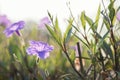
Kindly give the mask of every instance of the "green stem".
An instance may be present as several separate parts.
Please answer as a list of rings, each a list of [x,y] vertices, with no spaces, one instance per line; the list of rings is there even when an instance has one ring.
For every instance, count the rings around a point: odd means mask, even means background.
[[[111,24],[110,29],[111,27],[110,33],[113,44],[113,45],[115,56],[114,55],[115,61],[115,70],[118,71],[119,69],[119,57],[117,51],[117,46],[115,44],[116,42],[113,31],[113,26]]]
[[[79,42],[77,42],[77,47],[79,56],[79,60],[81,69],[81,72],[84,73],[84,70],[82,61],[82,57],[81,53],[80,46]]]
[[[97,75],[96,70],[96,64],[94,64],[94,80],[96,80],[96,73]]]
[[[63,48],[62,46],[62,48],[66,56],[72,67],[75,72],[79,75],[82,80],[86,80],[85,79],[82,74],[79,73],[75,68],[73,63],[72,62],[72,61],[69,56],[66,48],[65,43]]]
[[[100,49],[99,47],[100,57],[100,61],[102,64],[102,70],[105,71],[105,69],[104,60]]]

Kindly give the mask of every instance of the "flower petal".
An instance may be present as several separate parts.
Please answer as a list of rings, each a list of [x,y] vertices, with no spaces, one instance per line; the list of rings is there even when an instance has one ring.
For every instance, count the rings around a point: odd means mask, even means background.
[[[19,22],[12,24],[9,28],[9,30],[14,30],[15,31],[23,28],[25,23],[23,22],[25,21],[19,21]]]
[[[27,54],[32,55],[36,55],[37,53],[36,49],[32,47],[30,47],[26,49]]]
[[[41,27],[45,27],[46,24],[50,24],[51,22],[48,17],[44,17],[44,18],[40,20],[40,22],[39,26]]]
[[[4,31],[5,35],[8,37],[13,36],[11,35],[15,32],[13,31]]]
[[[38,57],[42,59],[47,59],[45,58],[49,57],[50,52],[49,54],[49,52],[53,50],[54,47],[52,46],[50,46],[46,43],[39,41],[29,41],[30,47],[27,48],[26,52],[31,55],[32,54],[33,56],[33,54],[38,56]]]
[[[44,59],[48,58],[50,54],[48,53],[50,52],[42,51],[38,53],[38,57],[42,59]]]
[[[118,21],[120,21],[120,13],[119,11],[116,15]]]
[[[8,19],[6,15],[0,15],[0,25],[7,27],[11,25],[11,21]]]
[[[16,33],[20,36],[19,30],[23,28],[25,23],[24,21],[20,21],[18,22],[17,22],[8,27],[4,30],[4,34],[5,33],[7,37],[10,37],[13,33],[14,32],[18,32]],[[10,35],[10,36],[9,36],[9,35]]]

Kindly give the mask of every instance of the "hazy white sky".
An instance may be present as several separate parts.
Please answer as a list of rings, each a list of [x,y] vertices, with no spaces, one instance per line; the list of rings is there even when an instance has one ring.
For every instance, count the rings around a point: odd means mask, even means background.
[[[96,10],[100,2],[98,1],[100,0],[0,0],[0,14],[6,14],[7,16],[13,20],[26,19],[31,19],[38,20],[42,17],[47,15],[47,9],[50,13],[51,11],[51,14],[56,15],[61,18],[67,18],[68,15],[69,17],[69,11],[66,4],[68,2],[70,2],[72,10],[74,15],[77,16],[77,14],[79,15],[81,11],[85,10],[89,15],[94,14],[94,13]]]
[[[64,26],[61,24],[64,24],[64,21],[70,14],[69,10],[66,4],[66,3],[70,2],[70,6],[74,16],[77,17],[83,10],[87,13],[86,14],[92,17],[96,16],[95,15],[101,0],[0,0],[0,14],[6,14],[11,20],[15,21],[22,20],[26,20],[30,19],[32,20],[39,21],[42,17],[47,16],[47,9],[52,15],[57,16],[58,16],[58,20],[59,20],[61,25]]]

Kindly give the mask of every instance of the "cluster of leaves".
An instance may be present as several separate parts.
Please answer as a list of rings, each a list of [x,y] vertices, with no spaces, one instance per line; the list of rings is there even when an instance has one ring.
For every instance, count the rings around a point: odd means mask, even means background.
[[[116,10],[115,6],[114,8],[115,0],[110,0],[110,2],[107,8],[105,6],[103,0],[102,0],[103,4],[104,10],[101,10],[101,5],[99,5],[97,13],[95,20],[93,20],[88,16],[86,15],[84,11],[81,14],[80,19],[81,25],[79,25],[72,15],[72,18],[68,20],[69,25],[68,26],[65,32],[62,36],[60,29],[59,28],[57,17],[54,23],[53,18],[50,13],[48,13],[52,22],[53,22],[53,26],[50,26],[46,25],[47,28],[53,38],[63,51],[71,65],[73,69],[78,75],[80,80],[118,80],[120,79],[119,75],[120,77],[120,44],[119,46],[120,40],[119,36],[120,37],[117,33],[119,30],[119,19],[117,22],[116,17],[116,15],[119,10],[119,6]],[[82,43],[85,47],[87,51],[84,54],[88,55],[88,57],[85,57],[81,56],[81,52],[78,48],[79,56],[80,60],[79,60],[81,64],[80,63],[81,70],[79,71],[76,70],[72,59],[70,57],[71,52],[69,50],[70,45],[69,44],[69,40],[73,39],[71,38],[75,38],[79,39],[77,41]],[[90,67],[83,68],[82,62],[81,59],[85,59],[85,61],[90,60],[90,64],[89,62]],[[102,22],[101,24],[100,22],[100,18]],[[83,33],[80,31],[83,30]],[[79,48],[79,44],[77,44],[78,46]],[[89,29],[88,27],[89,25]]]
[[[25,29],[21,32],[26,35],[24,35],[21,37],[16,37],[15,35],[7,40],[3,33],[4,27],[0,27],[0,37],[1,35],[0,42],[0,55],[1,53],[0,60],[0,80],[6,79],[7,80],[60,80],[119,80],[120,78],[120,47],[120,37],[118,31],[119,33],[120,25],[119,20],[116,19],[116,15],[119,10],[119,7],[115,9],[115,0],[110,0],[110,2],[107,8],[105,6],[103,0],[102,0],[103,4],[104,10],[101,10],[101,5],[99,5],[95,19],[95,20],[86,15],[85,11],[82,12],[80,16],[79,21],[81,24],[77,23],[71,12],[71,17],[68,21],[68,25],[64,33],[61,31],[57,17],[55,18],[48,12],[49,17],[52,23],[52,25],[47,25],[46,23],[46,27],[49,32],[48,34],[46,30],[39,30],[35,27],[33,27],[31,30]],[[44,60],[39,59],[35,56],[31,56],[26,54],[26,51],[27,41],[31,39],[45,41],[54,45],[54,50],[50,55],[50,57]],[[77,46],[76,52],[74,51],[73,46]],[[23,38],[26,44],[25,46],[23,40]],[[35,26],[36,26],[36,22],[35,24],[32,26]],[[78,53],[78,56],[74,56]],[[31,22],[28,24],[31,25]],[[83,50],[81,49],[83,46]],[[76,66],[78,67],[80,68],[76,68]]]

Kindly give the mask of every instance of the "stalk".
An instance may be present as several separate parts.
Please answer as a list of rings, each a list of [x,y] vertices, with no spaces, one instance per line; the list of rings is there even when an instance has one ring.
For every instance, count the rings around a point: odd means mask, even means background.
[[[64,47],[62,47],[63,50],[66,56],[72,67],[75,72],[79,75],[82,80],[86,80],[85,79],[82,74],[79,73],[75,68],[73,63],[68,54],[65,44],[64,43]]]
[[[118,71],[119,69],[119,57],[117,51],[117,46],[115,44],[116,42],[113,31],[113,26],[111,24],[110,27],[111,28],[110,33],[111,39],[113,43],[113,47],[115,56],[114,55],[115,61],[115,70]]]

